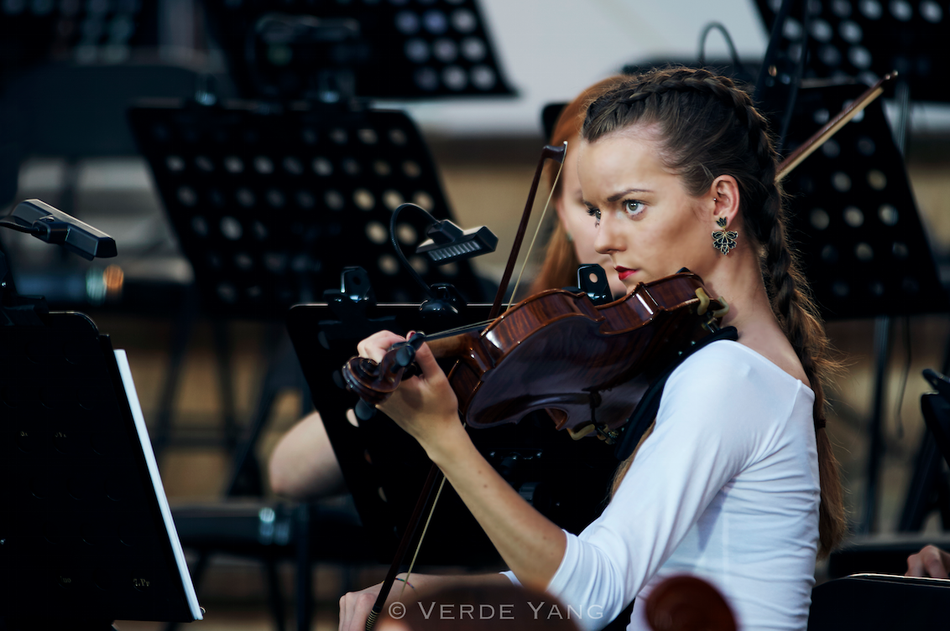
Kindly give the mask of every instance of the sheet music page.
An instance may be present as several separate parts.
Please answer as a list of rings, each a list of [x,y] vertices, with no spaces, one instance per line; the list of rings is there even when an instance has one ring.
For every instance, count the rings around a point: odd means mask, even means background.
[[[133,380],[125,350],[115,350],[115,355],[132,414],[145,457],[155,493],[158,500],[163,519],[171,544],[184,587],[190,610],[195,620],[202,620],[202,614],[187,565],[160,476],[158,468]]]

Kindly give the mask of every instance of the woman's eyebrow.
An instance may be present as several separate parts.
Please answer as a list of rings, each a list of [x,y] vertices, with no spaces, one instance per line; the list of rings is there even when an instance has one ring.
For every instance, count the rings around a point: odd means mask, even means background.
[[[627,195],[631,193],[652,193],[653,191],[649,189],[632,188],[621,192],[614,195],[606,199],[609,202],[614,202],[618,201]]]

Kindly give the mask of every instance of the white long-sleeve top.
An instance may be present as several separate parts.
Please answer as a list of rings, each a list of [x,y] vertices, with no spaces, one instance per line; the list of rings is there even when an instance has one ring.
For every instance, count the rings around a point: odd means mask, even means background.
[[[735,342],[719,341],[699,351],[675,369],[666,384],[652,435],[645,441],[606,511],[578,536],[567,533],[566,554],[546,591],[559,598],[583,629],[598,629],[611,622],[632,599],[637,597],[629,629],[649,629],[643,617],[643,604],[652,587],[671,575],[687,573],[707,579],[725,595],[743,629],[805,629],[813,584],[818,536],[819,479],[813,416],[814,392],[752,349]]]

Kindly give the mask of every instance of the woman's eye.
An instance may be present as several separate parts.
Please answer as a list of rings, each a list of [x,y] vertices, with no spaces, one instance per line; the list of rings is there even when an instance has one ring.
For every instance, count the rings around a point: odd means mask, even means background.
[[[599,209],[589,208],[587,210],[587,214],[592,217],[598,222],[600,221],[601,217],[601,212]]]
[[[644,204],[640,201],[636,200],[627,200],[623,202],[624,206],[624,210],[630,215],[636,215],[642,212],[644,208]]]

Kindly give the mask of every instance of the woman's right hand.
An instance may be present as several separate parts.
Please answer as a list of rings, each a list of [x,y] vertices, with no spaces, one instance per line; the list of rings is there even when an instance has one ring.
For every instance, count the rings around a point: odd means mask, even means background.
[[[344,595],[340,600],[340,618],[339,631],[364,631],[367,618],[379,594],[382,584],[380,583],[357,592],[351,592]]]

